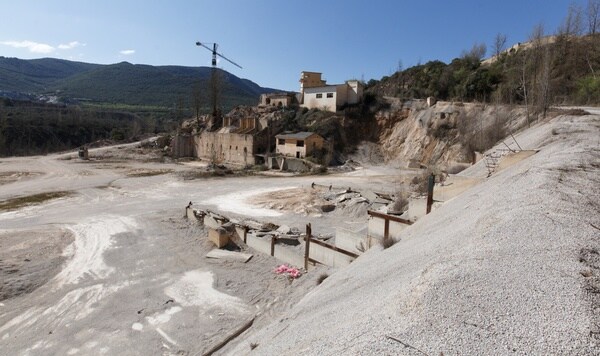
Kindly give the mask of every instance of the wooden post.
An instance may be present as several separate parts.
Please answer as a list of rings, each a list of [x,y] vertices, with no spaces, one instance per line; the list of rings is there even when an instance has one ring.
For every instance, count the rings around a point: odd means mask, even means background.
[[[310,245],[311,235],[311,225],[310,223],[306,225],[306,232],[305,251],[305,256],[304,264],[305,270],[309,271],[308,270],[309,256]]]
[[[432,173],[428,178],[428,184],[427,199],[427,203],[426,214],[430,214],[432,206],[433,202],[433,195],[435,179],[435,175]]]
[[[247,243],[247,236],[248,228],[247,226],[243,226],[243,242],[246,243]]]
[[[386,218],[384,221],[384,240],[388,238],[389,236],[389,219]]]
[[[275,236],[272,236],[271,239],[271,256],[274,256],[275,244],[275,238],[276,240]]]

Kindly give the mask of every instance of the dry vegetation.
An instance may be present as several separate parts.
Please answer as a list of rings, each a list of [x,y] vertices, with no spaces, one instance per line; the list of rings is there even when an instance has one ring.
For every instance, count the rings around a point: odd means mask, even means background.
[[[43,193],[20,197],[10,199],[0,202],[0,211],[6,211],[15,210],[27,206],[35,205],[40,204],[47,201],[64,197],[68,196],[72,194],[72,192],[66,191],[59,191],[55,192],[51,192]]]
[[[171,169],[153,169],[155,170],[147,169],[136,169],[138,170],[133,170],[128,173],[127,176],[130,177],[147,177],[160,175],[172,173],[174,171]]]

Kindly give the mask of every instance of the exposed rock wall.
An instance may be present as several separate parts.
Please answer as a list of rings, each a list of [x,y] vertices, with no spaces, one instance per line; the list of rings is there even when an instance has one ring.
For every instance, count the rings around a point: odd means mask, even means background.
[[[423,101],[418,100],[401,103],[392,99],[387,99],[392,102],[389,109],[376,113],[376,120],[379,132],[379,143],[386,163],[401,166],[408,166],[411,161],[427,166],[435,165],[442,168],[446,168],[456,163],[470,163],[474,159],[472,146],[469,142],[476,139],[491,147],[495,140],[489,134],[491,130],[497,129],[505,133],[523,125],[524,117],[523,110],[514,107],[464,103],[439,102],[430,107]]]

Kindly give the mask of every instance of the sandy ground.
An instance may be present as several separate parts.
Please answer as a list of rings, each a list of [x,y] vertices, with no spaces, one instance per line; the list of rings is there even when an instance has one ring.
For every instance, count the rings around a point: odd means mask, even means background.
[[[334,274],[309,293],[282,318],[259,330],[251,329],[226,348],[222,354],[283,355],[504,355],[512,354],[599,355],[600,345],[600,147],[600,116],[567,117],[536,125],[516,136],[525,149],[539,149],[538,153],[508,166],[480,184],[470,187],[403,231],[402,239],[386,250],[377,245],[346,268]],[[464,171],[463,178],[484,178],[487,172],[482,162]]]
[[[63,255],[63,251],[73,240],[73,235],[67,230],[54,227],[44,227],[33,229],[10,231],[0,231],[0,302],[6,299],[14,298],[20,295],[29,293],[38,288],[59,272],[67,257]]]
[[[218,211],[232,217],[253,219],[301,228],[311,222],[314,234],[333,234],[336,228],[366,223],[366,218],[334,213],[311,214],[301,210],[317,201],[310,193],[311,184],[394,193],[409,172],[373,165],[357,171],[321,176],[277,177],[262,176],[186,179],[182,177],[203,165],[178,164],[132,144],[90,150],[91,161],[76,160],[76,153],[0,160],[0,201],[51,191],[71,191],[69,196],[9,211],[0,211],[0,284],[4,298],[0,303],[0,351],[10,355],[102,355],[195,355],[204,353],[238,327],[254,319],[253,327],[222,349],[219,354],[295,355],[390,354],[444,354],[566,353],[593,354],[597,346],[592,328],[600,323],[592,294],[596,276],[598,208],[598,117],[563,117],[521,133],[518,138],[524,148],[541,152],[514,163],[477,186],[470,183],[488,175],[481,163],[465,171],[446,192],[451,198],[433,213],[410,227],[400,242],[384,252],[374,249],[342,271],[317,269],[295,281],[272,273],[279,261],[258,253],[247,263],[208,259],[204,257],[212,248],[202,227],[181,217],[189,200],[198,208]],[[322,273],[332,274],[318,288],[316,281]]]
[[[0,353],[13,355],[148,354],[203,354],[239,326],[254,320],[253,328],[259,328],[279,318],[317,284],[316,279],[323,273],[333,273],[324,267],[293,281],[272,272],[281,263],[271,257],[257,254],[247,263],[208,259],[204,257],[213,247],[206,239],[206,230],[182,218],[184,208],[190,200],[196,207],[210,209],[238,218],[250,217],[262,221],[302,228],[310,221],[315,234],[333,233],[336,227],[357,222],[338,214],[307,215],[292,208],[256,203],[255,198],[262,195],[272,196],[293,188],[299,192],[310,192],[311,184],[351,186],[355,189],[376,187],[384,189],[397,179],[397,175],[371,174],[356,176],[344,173],[314,177],[243,177],[184,179],[185,173],[204,168],[203,163],[179,164],[163,158],[161,153],[142,149],[135,144],[90,149],[90,161],[78,160],[74,151],[56,155],[0,159],[0,201],[52,191],[69,191],[71,195],[14,210],[0,211]]]

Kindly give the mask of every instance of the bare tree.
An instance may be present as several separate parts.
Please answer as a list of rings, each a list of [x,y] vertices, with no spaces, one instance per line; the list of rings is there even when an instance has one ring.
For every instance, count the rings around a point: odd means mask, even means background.
[[[199,123],[200,117],[200,113],[202,106],[202,92],[200,83],[198,82],[193,85],[192,92],[192,102],[194,111],[196,115],[196,119]]]
[[[571,37],[572,36],[579,36],[583,33],[582,16],[583,10],[579,5],[575,3],[571,3],[568,10],[567,14],[563,22],[558,29],[558,35],[561,36]]]
[[[487,51],[487,46],[483,43],[475,43],[469,51],[463,51],[460,56],[464,59],[469,59],[481,61],[484,58]]]
[[[528,57],[529,57],[527,52],[522,55],[522,60],[520,64],[520,72],[519,79],[520,93],[524,101],[526,113],[526,119],[528,127],[530,127],[530,120],[529,99],[527,75],[528,61],[529,63]]]
[[[550,85],[551,63],[551,52],[550,48],[547,44],[543,49],[541,61],[540,74],[539,72],[537,85],[538,93],[538,104],[539,108],[542,112],[544,119],[546,116],[548,107],[550,106]]]
[[[600,0],[588,0],[586,16],[587,18],[588,34],[593,35],[597,33],[600,22]]]
[[[497,58],[505,48],[507,40],[507,36],[506,35],[501,33],[497,33],[495,37],[493,45],[494,54]]]
[[[209,81],[210,91],[210,96],[212,108],[212,121],[211,126],[216,124],[220,124],[221,112],[221,99],[223,90],[224,82],[223,74],[220,70],[216,68],[212,68],[210,82]]]
[[[528,62],[529,68],[527,69],[532,78],[529,80],[530,86],[528,93],[529,104],[535,107],[538,102],[539,96],[539,91],[535,90],[541,66],[544,42],[545,34],[544,26],[541,22],[540,24],[535,25],[529,38],[531,45],[529,52],[529,58]]]

